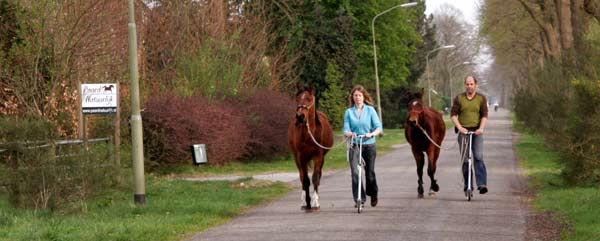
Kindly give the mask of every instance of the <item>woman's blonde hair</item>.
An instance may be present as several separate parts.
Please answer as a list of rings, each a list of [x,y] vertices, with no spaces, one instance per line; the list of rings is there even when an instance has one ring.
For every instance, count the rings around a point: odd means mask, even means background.
[[[355,105],[353,98],[353,94],[357,91],[360,91],[363,95],[364,99],[365,100],[363,101],[369,105],[374,106],[374,103],[372,98],[366,89],[361,85],[356,85],[351,91],[348,99],[349,107],[351,107]]]

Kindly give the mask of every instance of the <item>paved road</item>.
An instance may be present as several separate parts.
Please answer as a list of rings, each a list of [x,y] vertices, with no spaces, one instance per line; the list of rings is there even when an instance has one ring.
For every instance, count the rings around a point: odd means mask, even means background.
[[[520,203],[520,193],[523,183],[520,170],[515,164],[510,120],[506,111],[501,109],[497,112],[491,112],[485,135],[484,157],[488,171],[488,181],[489,193],[482,195],[476,193],[472,202],[467,202],[462,191],[458,147],[454,131],[448,131],[438,163],[437,177],[441,190],[437,196],[417,200],[417,186],[416,167],[408,146],[404,145],[385,155],[377,157],[376,170],[380,190],[378,207],[367,206],[363,213],[357,214],[352,202],[349,170],[340,171],[323,178],[321,185],[321,212],[305,213],[300,210],[300,193],[299,188],[282,198],[255,209],[225,224],[208,230],[195,236],[191,240],[347,240],[524,240],[526,208]],[[424,178],[426,191],[429,186],[429,178]]]

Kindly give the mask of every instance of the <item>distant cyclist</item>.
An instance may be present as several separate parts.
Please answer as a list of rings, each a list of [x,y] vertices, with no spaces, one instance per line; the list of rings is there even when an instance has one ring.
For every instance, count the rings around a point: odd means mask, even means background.
[[[455,132],[459,132],[458,139],[458,143],[461,144],[466,136],[467,131],[473,131],[472,148],[474,159],[475,174],[477,186],[480,194],[484,194],[488,192],[487,183],[487,173],[485,164],[483,160],[483,135],[488,115],[488,111],[487,100],[485,96],[477,92],[477,79],[473,76],[468,76],[464,83],[466,91],[458,95],[454,98],[451,113],[451,119],[455,127]],[[467,188],[468,170],[468,163],[463,161],[462,169],[464,180],[464,191],[466,192]]]

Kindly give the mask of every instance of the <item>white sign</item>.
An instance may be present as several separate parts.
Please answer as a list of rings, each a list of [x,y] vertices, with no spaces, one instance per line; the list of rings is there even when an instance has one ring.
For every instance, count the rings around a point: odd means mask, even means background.
[[[206,152],[205,147],[206,149],[205,144],[195,144],[191,146],[193,161],[195,165],[206,164],[207,162]]]
[[[116,113],[118,104],[117,101],[117,96],[118,92],[116,83],[104,83],[100,84],[81,84],[82,108],[82,114],[111,114]]]

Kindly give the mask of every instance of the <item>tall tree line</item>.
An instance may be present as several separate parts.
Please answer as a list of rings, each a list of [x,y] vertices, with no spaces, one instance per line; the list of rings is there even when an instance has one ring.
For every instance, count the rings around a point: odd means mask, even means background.
[[[600,68],[597,53],[600,49],[598,43],[600,39],[597,1],[577,0],[526,0],[510,1],[486,0],[483,10],[482,19],[484,24],[482,31],[492,49],[494,59],[491,76],[509,82],[508,86],[514,86],[512,93],[515,112],[520,121],[545,137],[548,143],[560,151],[566,164],[565,175],[571,183],[596,183],[600,181],[600,158],[596,148],[600,143],[600,135],[595,134],[599,128],[597,124],[600,100],[600,86],[597,81]]]
[[[320,91],[325,91],[330,87],[325,83],[327,61],[331,60],[337,65],[342,75],[342,86],[348,90],[355,84],[363,84],[375,95],[374,59],[371,22],[376,15],[405,1],[361,1],[339,0],[335,1],[274,1],[269,16],[282,20],[272,30],[274,36],[280,37],[273,43],[286,42],[290,54],[296,57],[295,73],[290,76],[297,76],[300,83],[313,83],[318,89],[317,96],[321,96]],[[401,97],[410,88],[415,88],[417,80],[424,70],[425,53],[436,45],[432,20],[424,15],[425,5],[422,0],[415,8],[396,9],[378,18],[374,25],[378,59],[378,69],[380,82],[382,105],[385,113],[384,124],[388,127],[400,127],[404,120],[404,105]]]
[[[330,88],[326,81],[327,63],[333,63],[341,74],[339,85],[348,90],[355,84],[363,84],[375,94],[371,20],[375,15],[406,0],[382,1],[333,0],[323,1],[281,0],[184,1],[174,0],[135,1],[140,43],[139,48],[142,95],[146,95],[172,88],[185,95],[198,90],[216,98],[238,96],[247,90],[264,87],[290,92],[296,82],[315,84],[319,96]],[[6,115],[36,114],[61,121],[64,136],[77,135],[77,87],[79,83],[127,82],[126,47],[127,5],[121,1],[108,1],[92,2],[80,0],[58,1],[0,0],[0,11],[1,87],[0,97],[3,101],[0,111]],[[403,121],[403,108],[399,96],[408,89],[415,87],[419,76],[423,73],[425,53],[436,46],[433,34],[432,18],[424,15],[425,5],[423,0],[416,7],[396,9],[378,18],[375,25],[382,104],[385,112],[384,123],[390,127],[399,126]],[[123,99],[127,98],[127,85],[122,85]],[[126,112],[128,103],[122,100]]]

